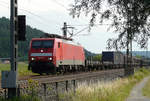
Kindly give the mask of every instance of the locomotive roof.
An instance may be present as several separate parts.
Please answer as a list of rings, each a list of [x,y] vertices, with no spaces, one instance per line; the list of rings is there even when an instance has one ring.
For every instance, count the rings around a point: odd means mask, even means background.
[[[72,41],[74,39],[66,37],[55,34],[44,33],[44,35],[40,37],[43,38],[56,38],[68,40]]]
[[[53,40],[57,39],[62,40],[62,42],[69,44],[75,45],[78,46],[82,46],[80,44],[76,42],[71,38],[66,38],[66,37],[55,34],[52,34],[44,33],[44,35],[39,38],[34,38],[31,40],[46,40],[53,39]]]
[[[65,43],[74,45],[78,46],[82,46],[80,44],[72,40],[68,40],[59,38],[32,38],[32,40],[60,40]]]

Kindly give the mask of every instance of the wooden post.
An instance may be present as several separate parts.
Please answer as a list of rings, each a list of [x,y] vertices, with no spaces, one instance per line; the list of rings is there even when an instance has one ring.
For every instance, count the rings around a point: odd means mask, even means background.
[[[66,90],[68,93],[68,81],[66,81]]]

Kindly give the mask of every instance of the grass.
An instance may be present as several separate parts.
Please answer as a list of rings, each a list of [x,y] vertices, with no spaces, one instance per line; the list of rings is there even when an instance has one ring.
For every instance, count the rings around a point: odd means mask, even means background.
[[[10,70],[10,64],[6,64],[0,63],[0,71]]]
[[[78,86],[76,92],[76,94],[72,94],[74,93],[71,91],[67,93],[63,94],[60,95],[60,97],[66,101],[125,101],[128,96],[129,96],[130,92],[136,83],[140,82],[143,78],[149,75],[150,75],[150,70],[142,69],[139,70],[139,71],[134,74],[134,76],[131,76],[127,78],[120,79],[114,80],[115,81],[105,83],[99,82],[95,84],[87,84],[86,82],[79,85]]]
[[[15,97],[11,99],[6,99],[0,98],[0,101],[40,101],[40,99],[36,97],[28,96],[23,96],[19,97]]]
[[[146,96],[150,98],[150,78],[142,90],[143,96]]]
[[[28,64],[24,62],[19,62],[18,65],[18,72],[19,76],[24,76],[31,75],[35,75],[35,73],[32,73],[32,72],[28,70]],[[10,69],[10,64],[6,64],[0,63],[0,71],[9,71]],[[1,76],[1,72],[0,74]]]

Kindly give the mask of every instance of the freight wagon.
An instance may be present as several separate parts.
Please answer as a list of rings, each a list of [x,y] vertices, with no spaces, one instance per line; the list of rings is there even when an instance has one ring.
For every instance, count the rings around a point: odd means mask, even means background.
[[[102,54],[102,63],[104,64],[108,64],[106,63],[111,64],[109,63],[114,64],[116,64],[114,65],[119,64],[121,65],[124,64],[124,54],[118,51],[103,51]]]

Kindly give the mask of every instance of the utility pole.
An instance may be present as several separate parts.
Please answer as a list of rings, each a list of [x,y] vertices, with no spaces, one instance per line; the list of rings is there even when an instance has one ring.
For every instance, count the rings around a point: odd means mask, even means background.
[[[127,31],[127,47],[126,54],[126,58],[125,65],[126,63],[125,68],[125,75],[128,76],[129,74],[129,66],[128,68],[129,60],[129,33]]]
[[[11,7],[10,12],[11,10],[10,14],[11,12],[10,17],[10,42],[11,56],[11,71],[15,73],[16,73],[16,80],[14,81],[17,81],[17,50],[18,52],[17,48],[18,48],[17,42],[18,28],[18,13],[17,8],[18,10],[17,0],[11,0],[10,7],[11,5],[10,9]],[[8,95],[9,97],[16,96],[16,88],[8,88]]]
[[[133,1],[132,3],[133,0],[131,1],[130,1],[127,10],[128,8],[128,14],[127,19],[128,23],[127,36],[127,53],[126,51],[127,59],[127,63],[125,69],[125,74],[126,76],[130,75],[134,73],[134,68],[132,66],[132,39],[133,35],[131,34],[133,34],[132,30],[131,26],[132,27],[131,25],[132,21],[131,23],[132,20],[131,15],[132,17],[133,8],[132,10],[133,5]],[[130,50],[129,48],[130,45]]]
[[[17,10],[17,0],[11,0],[11,10],[10,25],[10,42],[11,56],[11,71],[17,71],[17,47],[18,49],[17,42],[18,29],[18,25],[17,21],[18,23]]]
[[[131,8],[130,19],[130,54],[131,58],[130,63],[130,75],[133,75],[134,73],[134,68],[132,64],[133,64],[132,57],[132,43],[133,37],[134,31],[133,33],[131,26],[132,28],[132,22],[131,22],[133,18],[132,17],[134,10],[135,1],[134,0],[130,1],[132,2]]]
[[[133,60],[132,56],[133,58],[132,54],[133,50],[132,52],[132,34],[133,34],[131,30],[130,43],[130,59],[131,57],[130,64],[130,74],[133,75],[134,73],[134,68],[132,64],[133,64],[132,58]]]
[[[64,22],[64,27],[62,28],[63,32],[63,35],[66,39],[67,37],[67,24],[68,23]]]
[[[68,38],[67,31],[70,35],[70,39],[73,35],[73,29],[75,28],[66,24],[68,23],[64,22],[64,25],[62,29],[63,31],[63,36],[64,38]],[[71,34],[68,29],[72,29],[72,30]]]

